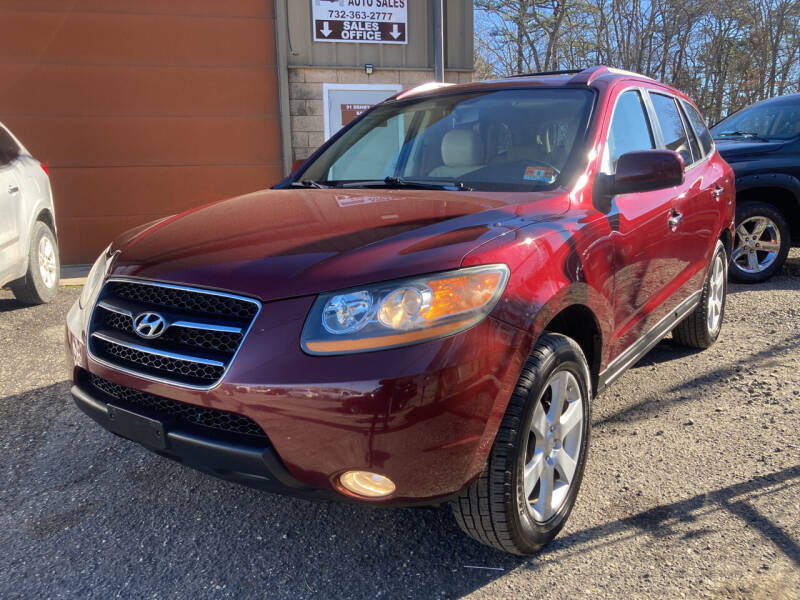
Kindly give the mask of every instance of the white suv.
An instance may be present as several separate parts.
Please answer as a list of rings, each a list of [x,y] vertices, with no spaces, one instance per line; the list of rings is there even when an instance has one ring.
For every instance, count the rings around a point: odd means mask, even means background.
[[[60,267],[52,192],[48,174],[44,165],[30,155],[22,144],[0,122],[0,287],[9,287],[19,301],[28,304],[39,304],[51,301],[57,293]]]

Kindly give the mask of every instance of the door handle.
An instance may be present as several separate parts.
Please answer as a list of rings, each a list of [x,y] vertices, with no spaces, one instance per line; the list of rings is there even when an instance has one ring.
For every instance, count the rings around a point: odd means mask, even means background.
[[[718,186],[712,191],[712,195],[715,199],[719,199],[719,198],[722,194],[724,190],[724,188],[720,186]]]
[[[668,219],[668,223],[669,227],[673,230],[677,228],[682,221],[683,215],[677,212],[673,212]]]
[[[18,185],[12,184],[8,186],[8,194],[12,195],[18,193],[20,189]]]

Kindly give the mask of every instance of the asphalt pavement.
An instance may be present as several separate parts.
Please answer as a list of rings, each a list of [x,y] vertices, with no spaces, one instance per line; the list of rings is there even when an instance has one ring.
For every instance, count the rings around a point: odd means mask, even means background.
[[[482,546],[461,534],[448,510],[375,509],[332,503],[316,503],[266,494],[196,473],[106,432],[77,410],[70,398],[63,354],[63,319],[80,290],[66,287],[48,307],[21,307],[7,291],[0,294],[0,598],[544,598],[800,598],[800,253],[795,249],[781,275],[761,286],[731,286],[728,309],[720,341],[706,352],[688,351],[665,340],[595,401],[589,462],[577,505],[561,536],[537,557],[511,557]]]

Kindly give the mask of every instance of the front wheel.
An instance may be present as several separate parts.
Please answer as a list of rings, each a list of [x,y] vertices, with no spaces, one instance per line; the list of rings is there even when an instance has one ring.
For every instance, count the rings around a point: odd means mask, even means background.
[[[456,521],[467,534],[485,544],[509,553],[527,555],[538,551],[558,534],[572,510],[582,479],[588,446],[590,427],[591,388],[589,369],[582,351],[575,341],[563,335],[546,333],[539,340],[528,359],[515,388],[486,464],[479,478],[451,504]]]
[[[787,258],[791,244],[791,233],[789,225],[783,214],[770,204],[759,202],[747,202],[737,207],[735,243],[731,258],[731,276],[733,280],[742,283],[759,283],[767,280],[781,268]]]
[[[57,243],[54,234],[44,222],[38,221],[34,225],[29,246],[28,269],[25,277],[20,284],[13,285],[11,289],[18,301],[27,304],[41,304],[51,302],[56,295],[58,290],[60,263]]]

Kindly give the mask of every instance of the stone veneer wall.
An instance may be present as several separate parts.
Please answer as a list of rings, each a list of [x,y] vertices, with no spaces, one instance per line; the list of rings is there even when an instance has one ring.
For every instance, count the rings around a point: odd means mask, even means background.
[[[376,69],[372,75],[367,75],[363,69],[325,69],[289,67],[289,91],[291,142],[294,160],[307,157],[324,142],[323,83],[359,83],[382,84],[400,84],[403,90],[434,80],[434,69],[426,70],[396,69]],[[446,71],[445,80],[450,83],[467,83],[472,81],[472,71]]]

